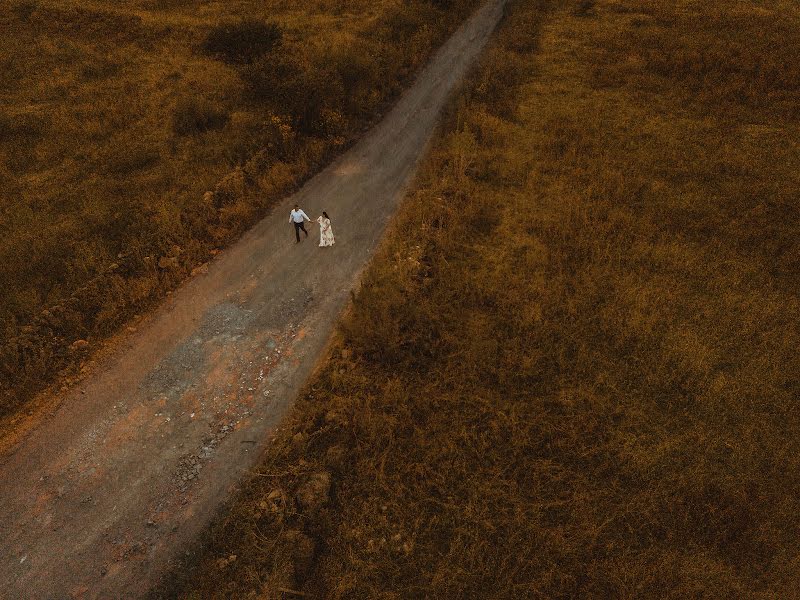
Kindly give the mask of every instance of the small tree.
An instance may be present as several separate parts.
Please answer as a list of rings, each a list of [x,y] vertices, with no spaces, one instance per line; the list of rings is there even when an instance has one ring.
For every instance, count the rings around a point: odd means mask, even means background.
[[[219,129],[225,126],[229,118],[227,111],[211,102],[202,98],[187,98],[178,102],[173,117],[173,131],[178,135],[182,136],[199,134],[210,130]]]
[[[213,29],[207,36],[202,45],[203,52],[230,64],[250,64],[276,47],[282,41],[282,31],[277,24],[251,20],[247,20],[236,23],[223,24]]]

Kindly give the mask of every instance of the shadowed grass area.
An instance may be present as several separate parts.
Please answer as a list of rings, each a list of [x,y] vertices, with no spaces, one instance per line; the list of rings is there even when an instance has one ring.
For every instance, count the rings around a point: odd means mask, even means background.
[[[791,598],[800,586],[800,480],[800,419],[795,408],[800,389],[798,273],[798,84],[796,70],[800,9],[788,2],[517,1],[480,73],[459,100],[379,256],[372,264],[328,361],[241,496],[217,526],[187,597],[279,597],[279,588],[300,590],[321,598]]]
[[[275,200],[289,192],[356,137],[379,114],[441,41],[479,4],[476,0],[394,2],[350,0],[205,2],[181,0],[142,0],[134,2],[43,0],[5,0],[0,3],[0,243],[0,417],[14,412],[66,367],[73,376],[102,340],[156,301],[255,222]]]

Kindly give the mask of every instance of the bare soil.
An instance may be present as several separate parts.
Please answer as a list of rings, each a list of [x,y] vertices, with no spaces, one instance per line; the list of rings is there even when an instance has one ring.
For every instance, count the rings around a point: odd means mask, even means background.
[[[335,324],[383,232],[430,139],[444,104],[482,49],[503,13],[504,0],[490,0],[444,45],[384,121],[353,148],[316,177],[192,279],[118,344],[79,387],[67,393],[54,411],[0,458],[0,536],[5,546],[0,561],[0,596],[9,598],[136,597],[143,595],[166,569],[191,546],[221,504],[251,468],[318,361]],[[296,202],[313,218],[324,210],[331,214],[337,245],[319,249],[317,224],[309,224],[310,237],[297,245],[287,213]]]

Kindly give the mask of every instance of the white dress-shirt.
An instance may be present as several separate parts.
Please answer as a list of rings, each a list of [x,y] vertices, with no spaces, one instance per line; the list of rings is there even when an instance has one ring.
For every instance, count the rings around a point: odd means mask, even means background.
[[[311,221],[311,220],[302,209],[295,210],[293,209],[290,213],[290,223],[294,222],[295,223],[301,223],[305,220]]]

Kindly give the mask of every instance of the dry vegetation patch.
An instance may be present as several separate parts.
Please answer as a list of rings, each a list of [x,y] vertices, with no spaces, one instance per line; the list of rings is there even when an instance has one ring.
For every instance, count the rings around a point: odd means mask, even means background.
[[[413,72],[478,3],[474,0],[393,2],[355,0],[195,2],[184,0],[140,0],[136,2],[44,0],[1,0],[0,5],[0,219],[0,417],[18,409],[65,367],[73,373],[101,341],[157,300],[256,221],[278,199],[297,186],[380,114]],[[69,350],[76,341],[89,342],[79,354]]]
[[[795,597],[798,587],[800,420],[794,407],[800,392],[798,272],[798,102],[796,64],[773,47],[796,48],[800,11],[791,3],[517,0],[473,85],[461,96],[378,258],[372,264],[325,368],[312,384],[251,483],[214,531],[186,597],[279,597],[281,587],[320,598],[440,598]],[[323,504],[307,513],[296,493],[321,471],[333,476]],[[213,563],[235,553],[236,563]]]

